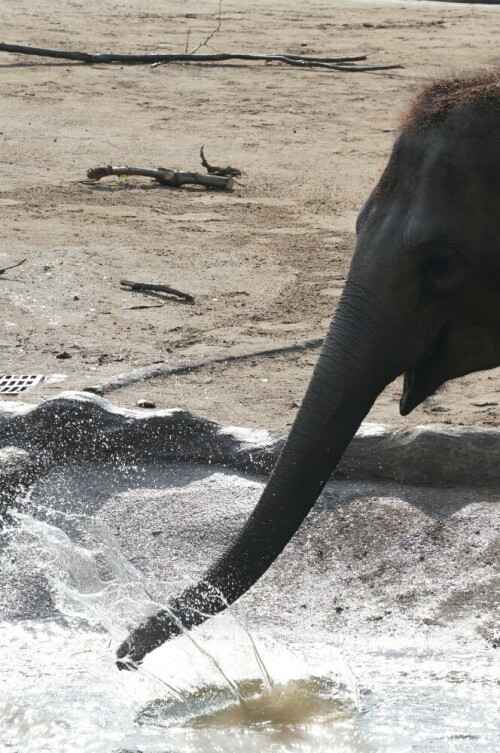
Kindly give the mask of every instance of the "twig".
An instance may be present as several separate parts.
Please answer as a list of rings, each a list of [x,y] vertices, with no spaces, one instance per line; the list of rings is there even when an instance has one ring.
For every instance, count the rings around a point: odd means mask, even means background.
[[[206,39],[199,44],[192,50],[191,49],[190,54],[194,54],[202,47],[207,45],[208,43],[214,36],[217,33],[221,30],[221,20],[222,0],[219,0],[218,15],[218,24],[216,28],[214,28],[206,38]]]
[[[95,385],[84,388],[83,391],[99,394],[106,394],[110,392],[132,384],[173,374],[182,375],[204,368],[220,364],[224,364],[289,353],[305,351],[321,347],[323,340],[319,339],[295,344],[235,355],[231,355],[220,358],[209,358],[203,361],[189,364],[174,366],[164,363],[139,368],[127,373],[122,373],[103,381],[99,385]]]
[[[27,261],[27,259],[24,259],[12,265],[6,267],[2,269],[0,269],[0,275],[4,273],[8,270],[15,268],[21,265]]]
[[[214,54],[207,54],[193,55],[193,61],[212,61],[219,62],[232,59],[240,59],[242,60],[272,62],[276,61],[299,66],[316,66],[334,68],[331,64],[342,64],[342,66],[351,66],[357,62],[365,61],[368,58],[366,54],[352,56],[334,57],[324,57],[308,56],[289,54],[284,55],[280,54],[213,53]],[[172,53],[165,56],[165,60],[152,63],[151,67],[153,68],[176,61],[178,54]],[[182,60],[179,62],[190,62],[190,60]],[[393,67],[401,68],[404,66],[398,65]],[[381,66],[376,66],[377,70],[381,69]],[[356,69],[361,71],[361,67]],[[369,70],[373,69],[370,65]]]
[[[145,283],[129,281],[129,280],[122,279],[119,284],[130,287],[133,290],[162,292],[179,297],[191,303],[195,302],[194,297],[189,294],[180,291],[169,286],[156,284]]]
[[[204,152],[204,146],[201,146],[200,151],[200,156],[203,167],[205,167],[208,173],[221,176],[241,176],[241,171],[238,169],[228,165],[224,167],[214,166],[209,164],[205,157]]]
[[[354,60],[348,58],[342,60],[341,64],[325,62],[321,59],[317,58],[276,54],[265,54],[223,53],[216,53],[212,54],[203,54],[191,55],[173,54],[167,59],[151,63],[153,68],[173,62],[221,62],[234,59],[239,60],[274,62],[279,62],[298,67],[317,67],[340,71],[353,72],[360,72],[375,71],[404,68],[399,64],[390,65],[362,66],[353,65]],[[367,56],[354,56],[363,61]]]
[[[101,53],[97,54],[75,51],[67,51],[0,43],[0,51],[21,54],[73,60],[91,64],[110,64],[114,63],[127,64],[164,64],[176,62],[221,62],[234,59],[238,60],[280,62],[300,67],[317,66],[347,72],[357,72],[396,69],[402,68],[402,65],[367,66],[356,66],[351,63],[367,59],[365,55],[331,58],[316,58],[292,55],[266,54],[261,55],[237,53],[194,54],[190,53],[136,54]]]
[[[139,305],[128,307],[124,307],[124,310],[139,310],[155,308],[162,307],[166,304],[164,303],[158,303],[160,304],[146,305]]]
[[[152,178],[161,184],[173,187],[179,187],[185,184],[195,184],[218,188],[229,189],[233,188],[234,180],[230,177],[225,177],[221,175],[209,175],[193,172],[178,171],[161,167],[153,169],[140,167],[120,166],[116,167],[108,165],[89,169],[87,172],[87,176],[90,180],[97,181],[104,177],[111,176],[143,176]]]

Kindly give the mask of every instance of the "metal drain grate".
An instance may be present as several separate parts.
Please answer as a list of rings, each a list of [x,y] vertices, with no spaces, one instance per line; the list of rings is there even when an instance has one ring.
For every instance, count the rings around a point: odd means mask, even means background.
[[[44,379],[44,375],[0,375],[0,394],[9,394],[14,395],[19,394],[38,384]]]

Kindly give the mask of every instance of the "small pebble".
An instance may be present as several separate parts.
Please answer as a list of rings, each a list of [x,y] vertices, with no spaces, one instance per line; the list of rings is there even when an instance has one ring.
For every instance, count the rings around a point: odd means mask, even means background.
[[[56,358],[61,360],[64,359],[68,359],[72,357],[68,352],[64,351],[56,355]]]
[[[137,406],[141,408],[152,409],[156,408],[156,404],[153,402],[149,400],[145,399],[141,399],[136,402]]]

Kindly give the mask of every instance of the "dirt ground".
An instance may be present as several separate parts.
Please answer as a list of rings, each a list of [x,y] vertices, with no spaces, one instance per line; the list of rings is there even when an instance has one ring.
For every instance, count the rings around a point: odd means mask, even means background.
[[[0,268],[26,257],[26,264],[0,277],[1,332],[0,350],[2,374],[65,374],[68,378],[57,384],[42,384],[21,398],[34,403],[63,389],[81,389],[113,375],[159,361],[181,364],[279,346],[323,336],[342,287],[353,247],[355,214],[386,163],[399,115],[422,80],[450,71],[499,65],[500,8],[493,6],[417,3],[312,2],[257,0],[247,4],[223,0],[221,30],[211,39],[209,51],[277,52],[321,55],[368,53],[370,64],[402,63],[405,69],[390,72],[345,74],[324,70],[300,70],[277,64],[243,63],[126,67],[83,64],[0,53],[1,117]],[[218,0],[125,0],[110,2],[92,0],[3,0],[0,11],[3,42],[91,51],[172,52],[194,47],[217,25]],[[132,407],[140,397],[151,399],[159,408],[180,407],[225,424],[262,427],[278,432],[291,423],[312,372],[316,350],[202,369],[185,376],[162,378],[109,393],[111,401]],[[396,425],[442,422],[498,426],[500,417],[499,369],[459,379],[403,420],[397,410],[401,383],[392,384],[377,402],[368,418]],[[167,189],[141,179],[110,178],[96,185],[85,182],[87,168],[108,163],[198,169],[201,144],[211,162],[239,166],[244,175],[232,193],[197,188]],[[168,284],[194,295],[195,305],[122,289],[121,278]]]

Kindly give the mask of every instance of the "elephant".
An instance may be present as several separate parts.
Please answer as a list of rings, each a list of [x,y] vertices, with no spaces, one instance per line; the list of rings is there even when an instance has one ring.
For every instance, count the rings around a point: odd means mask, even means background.
[[[313,506],[348,445],[379,394],[397,377],[404,374],[400,411],[405,416],[450,379],[500,366],[500,107],[500,72],[451,77],[428,83],[418,93],[402,119],[387,166],[356,219],[356,244],[346,282],[306,393],[284,447],[258,503],[238,535],[199,581],[133,631],[117,650],[117,666],[123,670],[132,667],[163,642],[217,614],[247,591],[278,557]]]

